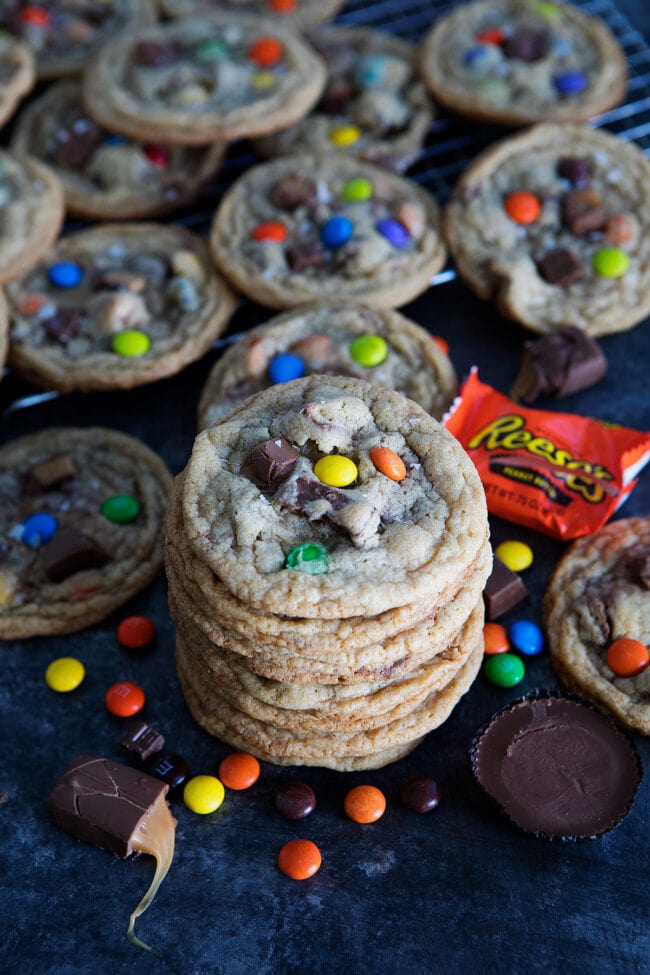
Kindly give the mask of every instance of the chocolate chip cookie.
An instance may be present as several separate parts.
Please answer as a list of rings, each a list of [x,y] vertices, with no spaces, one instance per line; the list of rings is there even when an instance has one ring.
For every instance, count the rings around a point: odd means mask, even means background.
[[[612,522],[595,535],[583,538],[573,543],[556,568],[544,598],[544,620],[554,667],[563,681],[571,688],[585,694],[614,713],[623,723],[644,734],[650,734],[650,590],[650,517],[625,519]]]
[[[9,35],[0,35],[0,127],[4,124],[13,114],[22,97],[33,88],[35,80],[35,68],[33,58],[27,46]]]
[[[0,28],[23,39],[34,54],[39,78],[45,80],[78,74],[107,40],[127,35],[140,27],[155,22],[155,8],[150,0],[39,0],[39,4],[30,4],[17,0],[0,0]]]
[[[325,66],[308,44],[284,26],[269,20],[217,14],[200,18],[179,20],[108,42],[84,74],[83,98],[90,115],[110,130],[139,139],[174,145],[200,145],[267,133],[286,126],[301,118],[317,101],[325,81]]]
[[[171,475],[162,460],[140,441],[121,433],[101,428],[54,428],[14,441],[0,448],[0,636],[5,639],[76,632],[102,619],[149,583],[162,564],[162,541],[161,524],[171,484]]]
[[[47,251],[58,236],[64,218],[64,200],[63,189],[58,179],[52,171],[41,163],[28,157],[18,157],[0,149],[0,284],[5,282],[23,273],[35,264]]]
[[[301,121],[290,127],[256,142],[256,147],[262,154],[270,157],[294,155],[303,152],[339,152],[402,171],[417,158],[433,117],[433,108],[418,74],[414,48],[402,40],[372,29],[338,27],[313,31],[308,38],[326,63],[328,74],[325,90],[316,108]]]
[[[288,25],[297,29],[301,29],[333,18],[346,0],[160,0],[161,6],[165,15],[172,18],[180,18],[199,15],[213,11],[245,13],[277,18]]]
[[[485,543],[487,528],[485,497],[475,468],[456,440],[416,404],[394,392],[351,378],[314,376],[264,390],[198,436],[184,477],[182,505],[185,532],[196,558],[208,565],[234,595],[260,610],[310,618],[370,615],[427,598],[433,607],[447,588],[461,583]]]
[[[572,125],[545,124],[503,141],[483,153],[462,175],[445,215],[445,233],[461,275],[480,297],[495,299],[503,313],[536,332],[551,333],[571,324],[594,336],[630,329],[650,312],[650,162],[638,147],[606,132]]]
[[[83,106],[79,82],[72,80],[53,85],[21,112],[12,136],[12,148],[16,153],[29,154],[48,164],[60,179],[65,191],[67,213],[71,215],[96,220],[128,219],[158,216],[191,202],[205,183],[215,175],[225,152],[225,144],[218,143],[204,147],[170,147],[159,144],[142,142],[109,132],[91,118]]]
[[[436,22],[422,44],[421,64],[424,80],[435,98],[452,110],[477,120],[512,126],[526,125],[541,121],[584,121],[620,103],[624,98],[627,86],[627,67],[623,51],[605,24],[572,5],[541,0],[479,0],[461,6]]]
[[[372,310],[361,305],[331,302],[297,308],[247,332],[243,338],[228,349],[216,363],[205,385],[199,406],[199,428],[210,426],[250,395],[287,378],[313,374],[352,376],[396,390],[416,402],[439,420],[450,404],[457,389],[457,379],[451,362],[429,333],[397,312]]]
[[[213,268],[203,240],[180,226],[141,223],[105,225],[65,236],[39,265],[9,286],[8,296],[11,307],[11,366],[37,384],[60,391],[129,388],[173,374],[205,353],[225,326],[235,306],[234,296]]]
[[[211,249],[218,266],[238,288],[257,302],[279,309],[314,300],[357,300],[376,308],[391,308],[405,303],[428,288],[432,276],[444,265],[446,253],[439,230],[438,206],[430,195],[415,184],[382,169],[354,159],[329,155],[291,157],[253,167],[237,180],[224,197],[214,219],[211,234]]]

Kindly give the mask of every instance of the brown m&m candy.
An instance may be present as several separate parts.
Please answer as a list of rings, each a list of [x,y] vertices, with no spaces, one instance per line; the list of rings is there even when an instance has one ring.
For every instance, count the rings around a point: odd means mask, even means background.
[[[409,779],[400,787],[400,800],[403,805],[414,812],[422,814],[431,811],[437,807],[440,801],[440,791],[436,782],[428,776],[417,776]]]
[[[289,819],[295,820],[303,818],[312,813],[316,806],[316,797],[310,786],[301,782],[292,782],[282,785],[277,791],[275,797],[275,808],[284,816]]]

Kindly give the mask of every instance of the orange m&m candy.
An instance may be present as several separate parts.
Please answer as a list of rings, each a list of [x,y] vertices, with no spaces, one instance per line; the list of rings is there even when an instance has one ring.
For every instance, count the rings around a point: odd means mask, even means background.
[[[268,0],[268,6],[274,13],[281,14],[287,14],[295,11],[297,4],[297,0]]]
[[[447,356],[449,353],[449,344],[445,338],[441,336],[437,335],[432,335],[432,339],[443,353]]]
[[[254,240],[260,242],[271,242],[280,243],[284,241],[288,234],[286,226],[280,222],[274,221],[268,221],[259,224],[254,228],[251,235]]]
[[[153,622],[149,617],[141,615],[133,615],[122,620],[118,626],[117,631],[117,636],[119,643],[130,649],[136,649],[144,647],[154,639],[155,633],[155,626]]]
[[[541,204],[538,198],[534,194],[523,191],[518,191],[510,194],[505,198],[504,207],[507,214],[514,222],[524,225],[535,222],[539,217],[541,213]]]
[[[497,45],[502,44],[505,38],[504,31],[498,27],[488,27],[476,33],[475,38],[479,43]]]
[[[609,647],[607,653],[607,665],[617,675],[623,677],[632,677],[644,671],[650,663],[650,654],[647,647],[636,639],[623,637],[614,641]]]
[[[313,842],[303,839],[295,839],[284,845],[278,854],[278,865],[281,871],[290,878],[297,880],[304,880],[314,875],[321,866],[322,859],[319,849]]]
[[[224,759],[221,763],[219,769],[219,779],[227,788],[238,791],[248,789],[256,782],[260,774],[260,766],[258,760],[252,755],[245,753],[234,753]]]
[[[378,788],[367,785],[362,785],[351,790],[347,795],[344,802],[344,810],[348,817],[356,822],[365,824],[375,822],[384,814],[386,807],[386,801],[384,795]]]
[[[283,55],[283,46],[275,37],[261,37],[249,47],[248,54],[251,60],[261,67],[272,67],[278,63]]]
[[[388,448],[380,446],[375,446],[370,451],[370,456],[376,469],[393,481],[402,481],[406,476],[406,467],[402,459],[393,451]]]
[[[483,631],[484,637],[484,653],[489,656],[498,654],[505,653],[510,649],[510,643],[507,631],[503,625],[493,622],[489,622],[485,624]]]
[[[117,717],[128,717],[137,714],[145,704],[145,695],[142,689],[134,683],[127,681],[122,681],[114,684],[106,691],[105,702],[107,709]]]

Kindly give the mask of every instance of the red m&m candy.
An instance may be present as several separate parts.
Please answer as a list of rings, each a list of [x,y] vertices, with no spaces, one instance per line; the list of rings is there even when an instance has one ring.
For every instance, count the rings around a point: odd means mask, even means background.
[[[166,147],[155,145],[147,145],[144,149],[144,153],[150,163],[159,168],[165,168],[169,166],[170,162],[170,152]]]
[[[280,61],[283,55],[283,47],[280,41],[273,37],[261,37],[249,47],[248,53],[251,60],[261,67],[272,67]]]
[[[145,704],[145,695],[142,689],[134,683],[127,681],[123,681],[113,684],[105,693],[105,703],[109,712],[119,717],[128,717],[137,714]]]
[[[636,639],[622,637],[614,641],[609,647],[607,653],[607,665],[617,676],[626,677],[633,677],[644,671],[650,663],[650,654],[647,647]]]
[[[118,641],[124,646],[131,649],[135,649],[143,647],[150,643],[154,639],[155,633],[155,626],[151,619],[146,616],[140,615],[133,615],[122,620],[118,626],[117,631]]]
[[[260,242],[269,242],[280,243],[284,241],[288,234],[286,226],[280,222],[276,221],[267,221],[257,225],[253,230],[251,235],[254,240]]]

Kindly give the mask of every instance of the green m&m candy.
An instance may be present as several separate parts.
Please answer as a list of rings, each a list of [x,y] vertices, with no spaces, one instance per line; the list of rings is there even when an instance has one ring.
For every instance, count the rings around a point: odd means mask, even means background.
[[[533,11],[539,16],[549,20],[553,20],[558,16],[560,11],[556,5],[545,0],[537,0],[532,5]]]
[[[140,502],[134,497],[129,495],[115,495],[108,498],[101,504],[100,509],[102,516],[112,523],[117,524],[127,524],[133,522],[138,516],[141,510]]]
[[[224,42],[217,38],[212,38],[201,42],[196,48],[194,52],[195,57],[201,61],[213,61],[225,59],[229,56],[229,51],[228,47]]]
[[[388,347],[386,342],[381,336],[368,334],[356,337],[350,344],[349,351],[352,359],[364,367],[373,367],[379,365],[386,359],[388,352]]]
[[[592,259],[593,270],[600,276],[608,278],[618,278],[623,276],[629,268],[629,255],[624,251],[615,247],[604,247],[595,252]]]
[[[149,350],[151,343],[150,337],[141,331],[128,329],[118,333],[113,337],[112,344],[113,351],[119,355],[125,357],[139,357],[145,355]]]
[[[503,653],[489,658],[484,665],[484,673],[488,680],[493,684],[500,687],[512,687],[520,683],[525,674],[525,668],[521,659],[513,654],[507,653]]]
[[[357,177],[349,180],[344,184],[342,192],[342,197],[345,201],[352,202],[362,202],[371,199],[373,192],[373,187],[371,182],[367,178]]]
[[[324,547],[314,543],[308,542],[297,546],[289,551],[285,559],[285,568],[290,569],[295,569],[302,572],[313,575],[327,573],[329,566],[328,552]]]

